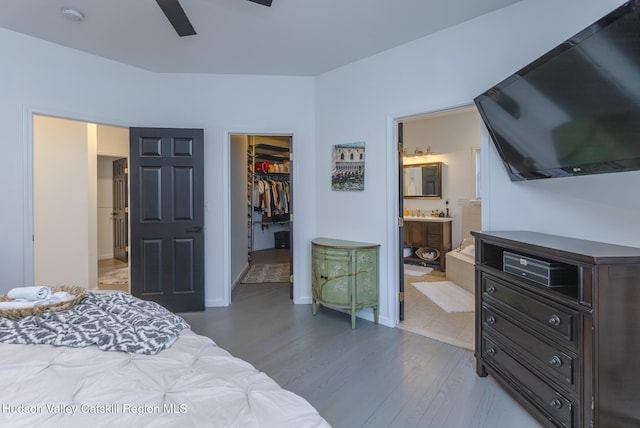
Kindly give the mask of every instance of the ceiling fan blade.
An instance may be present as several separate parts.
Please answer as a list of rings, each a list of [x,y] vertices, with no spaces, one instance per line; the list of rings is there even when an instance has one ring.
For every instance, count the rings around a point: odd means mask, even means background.
[[[249,0],[249,1],[269,7],[271,7],[272,3],[272,0]]]
[[[188,18],[178,0],[156,0],[156,1],[173,27],[180,37],[188,36],[197,34]]]

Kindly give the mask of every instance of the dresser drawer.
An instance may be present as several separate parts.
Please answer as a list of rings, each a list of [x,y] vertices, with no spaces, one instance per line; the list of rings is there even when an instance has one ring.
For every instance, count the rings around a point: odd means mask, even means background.
[[[556,390],[530,371],[504,350],[497,342],[492,340],[488,336],[483,336],[482,347],[482,355],[485,360],[498,369],[509,374],[513,379],[508,382],[514,382],[517,389],[545,414],[550,416],[557,422],[566,427],[572,427],[577,409],[573,401]]]
[[[519,290],[512,288],[499,280],[487,275],[482,275],[482,299],[499,304],[505,305],[518,316],[527,317],[521,321],[528,322],[535,328],[540,330],[542,334],[549,334],[562,340],[575,345],[576,336],[575,332],[577,323],[577,312],[557,306],[541,296],[530,297]]]
[[[483,307],[482,311],[483,329],[489,332],[494,331],[516,343],[521,348],[520,353],[525,356],[527,361],[533,366],[557,382],[575,388],[576,371],[578,367],[577,358],[545,342],[542,338],[528,332],[519,327],[510,321],[509,317],[505,316],[491,308]]]

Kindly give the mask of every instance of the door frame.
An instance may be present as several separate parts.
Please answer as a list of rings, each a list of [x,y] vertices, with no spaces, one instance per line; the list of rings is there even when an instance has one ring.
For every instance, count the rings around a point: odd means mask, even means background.
[[[223,131],[225,143],[222,148],[222,160],[223,176],[226,180],[222,187],[222,207],[224,207],[222,214],[222,223],[224,226],[222,232],[223,281],[225,285],[223,295],[223,303],[226,307],[231,304],[231,295],[233,279],[231,277],[231,188],[230,164],[231,166],[230,148],[232,135],[263,136],[269,136],[290,137],[290,146],[289,151],[293,159],[295,159],[294,153],[296,145],[295,142],[295,132],[291,131],[285,131],[279,132],[271,130],[267,131],[253,130],[231,130],[227,129]],[[294,272],[297,272],[296,264],[299,258],[293,258],[295,229],[296,225],[294,216],[290,224],[290,249],[291,275],[295,276]],[[291,200],[295,202],[293,184],[296,178],[296,162],[291,161],[290,178],[290,184]],[[293,286],[293,303],[298,303],[299,287]],[[294,202],[291,202],[291,210],[294,206]]]
[[[389,310],[390,320],[394,321],[395,325],[399,324],[401,320],[400,300],[401,282],[404,278],[400,279],[404,274],[404,266],[402,254],[403,248],[400,244],[402,237],[399,232],[404,229],[397,224],[402,216],[399,207],[403,205],[399,187],[401,173],[403,175],[401,155],[398,151],[398,123],[405,121],[472,107],[474,102],[465,101],[446,107],[442,107],[427,111],[410,114],[409,113],[387,116],[387,166],[388,170],[397,172],[388,176],[392,179],[388,183],[389,200],[394,202],[387,205],[388,231],[388,240],[391,244],[387,255],[389,260],[394,260],[389,265],[390,269],[388,275],[389,280],[393,287],[389,287]]]
[[[106,118],[93,115],[88,115],[84,112],[76,112],[51,108],[42,108],[26,105],[23,109],[23,133],[22,144],[24,172],[23,179],[23,191],[25,196],[23,200],[23,277],[24,285],[33,285],[35,276],[34,217],[34,117],[36,115],[100,125],[127,128],[133,126],[130,120],[119,118]]]

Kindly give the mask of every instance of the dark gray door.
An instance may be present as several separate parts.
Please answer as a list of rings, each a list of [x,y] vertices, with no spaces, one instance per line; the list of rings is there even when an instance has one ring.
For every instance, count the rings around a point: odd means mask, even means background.
[[[402,218],[404,209],[404,187],[403,152],[403,123],[399,122],[397,126],[398,141],[397,145],[398,155],[399,199],[398,203],[399,211],[399,217]],[[403,252],[404,246],[404,230],[402,221],[398,221],[399,227],[398,236],[399,234],[399,320],[404,320],[404,256]]]
[[[128,262],[128,181],[127,177],[128,173],[127,159],[124,158],[113,161],[113,211],[112,215],[113,221],[113,228],[114,258],[124,262]]]
[[[175,312],[204,311],[204,196],[203,129],[130,128],[130,204],[131,240],[130,244],[131,276],[131,291],[134,296],[159,303]]]

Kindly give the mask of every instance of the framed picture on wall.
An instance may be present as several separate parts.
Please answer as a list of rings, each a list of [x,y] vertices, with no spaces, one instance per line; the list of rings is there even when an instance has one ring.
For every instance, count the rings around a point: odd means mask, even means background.
[[[354,142],[345,144],[333,145],[332,159],[331,184],[333,190],[340,191],[360,191],[364,190],[365,165],[365,142]]]

